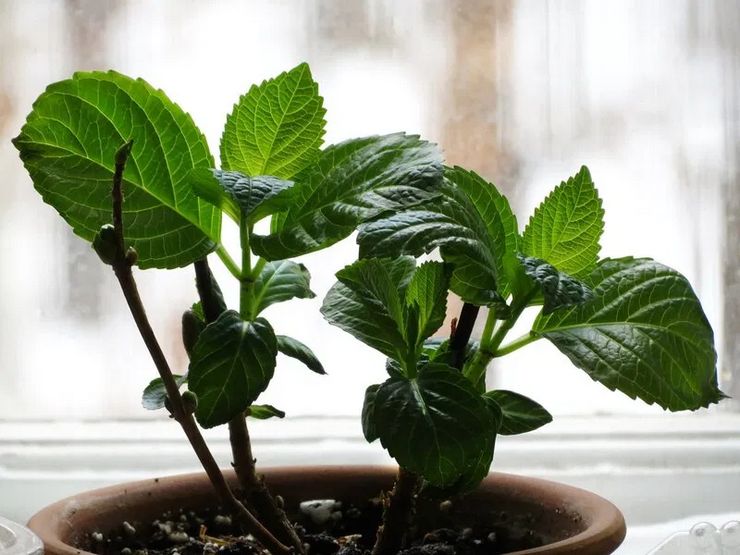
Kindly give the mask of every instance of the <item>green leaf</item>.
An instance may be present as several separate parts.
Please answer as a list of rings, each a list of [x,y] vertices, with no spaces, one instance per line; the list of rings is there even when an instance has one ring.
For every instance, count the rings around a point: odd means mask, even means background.
[[[458,494],[463,494],[474,490],[488,474],[492,463],[495,449],[496,434],[492,433],[488,439],[488,443],[480,452],[477,457],[473,457],[470,463],[462,474],[459,479],[454,482],[452,486],[445,488],[446,495],[448,496],[452,493]]]
[[[595,187],[588,169],[584,165],[577,174],[555,188],[534,212],[523,233],[522,242],[522,251],[527,255],[545,260],[560,270],[578,278],[586,277],[596,264],[600,248],[599,240],[604,228],[602,202]]]
[[[186,266],[212,251],[220,237],[221,216],[218,210],[195,195],[187,178],[192,168],[210,168],[213,163],[206,141],[190,117],[161,92],[140,79],[136,80],[112,71],[108,72],[76,73],[71,79],[51,84],[36,101],[19,136],[13,141],[36,188],[46,202],[54,207],[80,237],[92,242],[100,227],[113,221],[111,195],[115,153],[120,145],[133,138],[133,145],[123,177],[124,202],[123,213],[126,243],[136,249],[140,268],[170,268]]]
[[[373,414],[375,428],[382,444],[403,468],[420,475],[433,485],[441,487],[455,483],[479,455],[490,446],[490,439],[495,433],[493,420],[482,398],[459,372],[447,366],[431,364],[422,369],[415,379],[391,378],[381,384],[376,393]]]
[[[285,355],[300,361],[309,369],[314,372],[322,375],[326,374],[323,366],[310,348],[301,342],[288,336],[281,335],[277,335],[277,347],[278,351]]]
[[[583,303],[593,297],[591,289],[583,283],[565,273],[559,271],[552,265],[539,258],[519,256],[524,273],[540,287],[544,300],[543,313],[548,314],[558,309]]]
[[[451,268],[443,263],[435,262],[427,262],[420,265],[415,271],[406,289],[405,297],[407,306],[416,307],[417,326],[419,335],[418,341],[422,343],[427,338],[437,331],[443,324],[446,313],[446,306],[450,273]]]
[[[338,282],[329,290],[322,305],[321,312],[326,320],[389,357],[398,360],[404,360],[407,349],[404,322],[404,303],[401,297],[413,274],[415,262],[410,256],[396,259],[370,259],[360,260],[346,267],[337,273]]]
[[[485,449],[480,452],[478,456],[473,458],[460,478],[450,487],[445,489],[447,497],[452,493],[459,495],[469,492],[475,489],[485,477],[489,474],[494,455],[497,432],[501,426],[502,418],[502,413],[500,408],[493,403],[489,402],[484,396],[484,401],[493,420],[493,432],[488,439],[488,443]]]
[[[476,174],[460,168],[446,168],[445,173],[446,181],[441,190],[442,196],[426,201],[419,207],[395,213],[362,226],[358,238],[361,257],[395,256],[402,254],[418,256],[439,247],[444,260],[455,265],[450,288],[466,302],[498,308],[501,316],[505,316],[505,299],[516,264],[518,233],[516,220],[507,201],[494,186]]]
[[[144,390],[142,396],[142,406],[148,410],[157,410],[163,408],[165,405],[165,401],[167,398],[167,393],[162,379],[158,377],[151,381]],[[187,375],[173,375],[175,381],[179,387],[188,381]]]
[[[633,398],[638,397],[649,404],[656,403],[669,410],[697,409],[719,401],[724,397],[717,386],[716,363],[712,329],[703,312],[699,301],[687,280],[678,272],[649,259],[622,258],[602,260],[587,280],[593,287],[594,299],[584,304],[537,318],[532,331],[546,337],[578,367],[612,390],[617,389]]]
[[[366,390],[364,400],[361,419],[362,423],[363,434],[367,442],[370,443],[374,442],[379,436],[374,421],[375,397],[380,384],[375,384],[369,386]]]
[[[483,394],[489,405],[489,409],[498,411],[501,415],[498,432],[503,435],[513,435],[527,433],[543,426],[553,420],[549,412],[536,402],[525,396],[508,390],[494,390]]]
[[[285,416],[285,412],[280,410],[273,406],[268,404],[262,405],[250,405],[247,416],[255,419],[264,420],[275,417],[283,419]]]
[[[253,85],[246,95],[242,96],[227,119],[221,142],[221,162],[224,169],[238,171],[249,176],[270,175],[285,179],[291,178],[313,162],[318,157],[325,126],[323,100],[318,93],[318,85],[314,82],[308,65],[304,63],[259,85]]]
[[[280,218],[281,228],[266,236],[252,235],[253,250],[259,255],[269,259],[289,258],[322,249],[350,235],[358,225],[385,213],[398,211],[436,196],[442,176],[441,155],[437,147],[414,136],[398,133],[390,135],[354,139],[329,147],[323,151],[316,165],[310,167],[297,178],[294,187],[295,199],[292,207]]]
[[[205,314],[201,302],[197,301],[191,305],[190,311],[200,320],[205,323],[206,317],[205,319]]]
[[[191,172],[190,179],[195,192],[200,197],[212,204],[217,206],[238,223],[244,217],[248,222],[253,223],[269,215],[286,209],[291,205],[293,198],[293,182],[280,179],[270,176],[261,176],[249,177],[238,172],[217,170],[196,169]]]
[[[208,325],[201,334],[192,352],[189,370],[189,389],[197,395],[199,400],[195,416],[202,427],[208,428],[225,423],[246,410],[266,388],[274,373],[277,351],[277,340],[270,324],[261,317],[251,322],[243,321],[235,310],[225,311],[215,322]]]
[[[255,305],[255,314],[258,314],[270,305],[289,300],[293,298],[310,299],[316,296],[310,288],[310,273],[304,265],[288,260],[280,260],[266,263],[257,278],[254,285]]]

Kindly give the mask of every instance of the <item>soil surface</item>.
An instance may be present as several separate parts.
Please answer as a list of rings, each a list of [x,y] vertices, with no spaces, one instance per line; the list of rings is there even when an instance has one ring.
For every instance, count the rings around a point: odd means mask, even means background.
[[[79,547],[100,555],[264,555],[265,551],[251,537],[240,532],[228,514],[218,508],[196,511],[185,509],[165,513],[152,522],[126,521],[110,532],[95,531],[88,534]],[[347,506],[332,500],[305,501],[292,517],[298,533],[307,548],[307,555],[370,555],[381,516],[380,499],[371,499],[361,506]],[[406,547],[398,555],[491,555],[540,546],[545,541],[530,531],[487,527],[452,528],[452,522],[445,522],[444,514],[450,502],[441,504],[440,523],[446,526],[425,529],[411,528]]]

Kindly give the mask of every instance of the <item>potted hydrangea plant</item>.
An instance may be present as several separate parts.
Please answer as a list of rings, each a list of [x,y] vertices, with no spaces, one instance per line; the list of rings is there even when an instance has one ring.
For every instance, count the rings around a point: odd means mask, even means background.
[[[302,64],[245,92],[228,116],[220,144],[220,169],[193,120],[163,93],[144,82],[113,72],[80,73],[50,86],[37,100],[15,144],[38,192],[112,268],[159,376],[142,393],[145,408],[167,410],[184,432],[206,474],[146,481],[84,494],[45,509],[30,521],[51,553],[210,553],[374,553],[607,553],[621,543],[625,524],[617,508],[593,494],[553,483],[489,473],[497,435],[529,432],[552,420],[545,407],[518,393],[486,387],[486,369],[491,360],[546,338],[595,381],[670,410],[694,410],[719,401],[712,330],[689,283],[680,273],[649,259],[599,259],[604,210],[587,167],[555,188],[521,230],[506,198],[489,181],[466,169],[445,166],[437,146],[407,133],[359,138],[322,148],[325,109],[307,64]],[[277,331],[262,312],[272,304],[312,296],[309,269],[291,259],[326,248],[358,231],[359,259],[337,272],[337,280],[322,304],[324,318],[386,356],[387,381],[367,387],[361,425],[367,441],[379,440],[400,468],[338,467],[257,470],[248,429],[249,418],[283,417],[281,409],[257,403],[273,377],[280,353],[301,361],[310,371],[325,373],[310,347]],[[197,293],[182,317],[183,342],[191,361],[187,369],[171,369],[149,323],[133,270],[193,266]],[[228,425],[235,473],[220,470],[200,429]],[[214,253],[239,283],[239,306],[230,310],[208,265]],[[506,337],[525,308],[540,307],[530,332],[511,341]],[[233,256],[220,241],[224,220],[239,228],[240,253]],[[451,330],[442,330],[450,291],[465,302]],[[488,309],[482,336],[474,341],[470,335],[481,307]],[[269,218],[270,228],[261,234],[254,225]],[[439,252],[437,259],[416,263],[420,255]]]

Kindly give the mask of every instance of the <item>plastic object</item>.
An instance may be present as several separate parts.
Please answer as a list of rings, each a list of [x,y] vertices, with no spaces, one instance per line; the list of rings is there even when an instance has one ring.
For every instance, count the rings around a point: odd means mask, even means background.
[[[718,529],[715,525],[707,522],[702,522],[694,525],[689,531],[676,533],[672,535],[647,555],[740,555],[740,521],[733,520],[727,522]]]

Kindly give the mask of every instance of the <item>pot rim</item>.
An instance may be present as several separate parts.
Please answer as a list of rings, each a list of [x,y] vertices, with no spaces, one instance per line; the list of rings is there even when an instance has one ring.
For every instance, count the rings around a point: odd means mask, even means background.
[[[579,553],[597,555],[610,552],[622,543],[626,533],[626,525],[622,514],[617,507],[607,500],[590,491],[553,481],[499,472],[491,472],[474,492],[478,497],[506,491],[514,491],[512,498],[537,500],[547,507],[563,507],[569,512],[581,516],[586,528],[571,537],[539,547],[513,552],[508,555],[562,554],[572,553],[574,543],[579,544]],[[68,543],[74,534],[81,534],[78,522],[86,513],[110,506],[110,500],[124,495],[141,498],[138,506],[143,506],[146,498],[162,500],[162,493],[177,491],[178,486],[188,485],[191,499],[215,498],[204,472],[195,472],[124,483],[91,490],[60,500],[40,510],[28,521],[28,527],[39,536],[50,553],[72,555],[93,555]],[[263,467],[259,472],[278,489],[281,482],[300,483],[307,480],[324,482],[328,485],[337,479],[346,481],[359,476],[389,489],[396,475],[397,468],[392,466],[366,465],[343,465],[299,466]],[[233,470],[223,470],[231,487],[239,487]],[[152,495],[152,488],[160,490],[157,496]],[[83,532],[94,531],[88,527]]]

